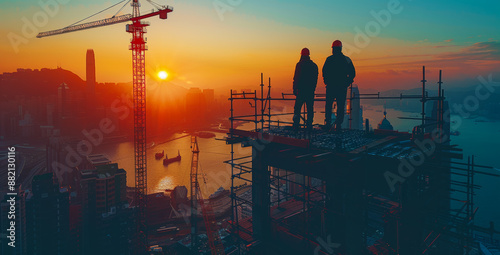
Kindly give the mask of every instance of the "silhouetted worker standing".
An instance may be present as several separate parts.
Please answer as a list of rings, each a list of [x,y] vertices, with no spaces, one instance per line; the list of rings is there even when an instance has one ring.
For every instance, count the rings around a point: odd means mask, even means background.
[[[327,58],[322,70],[324,81],[326,88],[325,120],[325,128],[329,131],[331,127],[332,105],[335,98],[337,101],[337,110],[335,123],[335,129],[340,130],[344,117],[344,112],[347,90],[349,86],[353,82],[355,75],[355,69],[350,58],[346,56],[342,53],[342,45],[341,41],[337,40],[332,43],[332,55]]]
[[[310,52],[308,48],[304,48],[301,52],[301,56],[300,60],[296,65],[295,72],[293,80],[293,92],[296,97],[294,108],[293,125],[295,129],[299,128],[301,108],[305,102],[307,109],[307,120],[306,122],[308,130],[311,130],[313,121],[314,113],[314,93],[316,88],[318,76],[318,67],[310,58]]]

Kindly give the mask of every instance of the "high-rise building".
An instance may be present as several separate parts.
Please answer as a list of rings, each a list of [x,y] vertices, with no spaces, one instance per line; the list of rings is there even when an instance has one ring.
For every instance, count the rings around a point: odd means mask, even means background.
[[[127,243],[129,231],[129,227],[133,225],[129,219],[132,214],[127,205],[126,190],[126,173],[124,169],[120,169],[116,163],[93,166],[94,168],[81,171],[80,185],[81,187],[80,193],[82,225],[81,234],[81,246],[82,254],[90,254],[101,253],[108,248],[113,247],[114,251],[127,249]]]
[[[96,74],[95,65],[95,57],[93,49],[88,49],[86,55],[86,74],[87,94],[87,100],[90,101],[94,99],[95,95]]]
[[[346,113],[342,127],[346,129],[350,128],[359,130],[363,129],[363,113],[362,108],[360,104],[359,94],[360,94],[358,86],[353,84],[352,87],[352,91],[348,90],[346,106]],[[351,96],[354,98],[351,101]]]
[[[48,137],[48,141],[46,145],[46,167],[49,172],[55,173],[56,178],[57,178],[59,183],[62,184],[64,180],[63,181],[63,176],[58,176],[58,171],[61,171],[57,167],[64,163],[64,159],[63,148],[65,145],[64,141],[60,134],[60,130],[54,130],[54,132]]]
[[[95,203],[95,213],[100,214],[110,212],[113,207],[117,207],[127,202],[126,197],[126,173],[124,169],[119,169],[117,163],[112,164],[100,165],[95,168],[97,169],[86,170],[82,170],[81,184],[83,196],[87,197],[84,203],[86,204]]]
[[[77,197],[75,192],[70,192],[69,219],[69,228],[70,234],[69,241],[69,245],[71,248],[71,254],[82,254],[81,229],[82,231],[82,211],[81,204]]]
[[[205,101],[208,107],[212,108],[215,100],[215,94],[214,89],[204,89],[203,92],[203,96],[204,94]]]
[[[206,105],[205,96],[199,88],[190,88],[186,96],[186,119],[189,124],[194,125],[199,125],[205,121],[206,113]]]
[[[69,196],[67,188],[60,188],[58,184],[54,183],[52,172],[46,174],[34,176],[32,182],[32,191],[26,194],[26,214],[27,254],[69,254],[68,239],[69,241]]]
[[[54,112],[55,112],[54,108],[55,108],[54,104],[47,104],[46,107],[46,124],[50,126],[53,126],[54,124]]]
[[[66,83],[63,83],[59,85],[58,90],[58,108],[59,118],[62,119],[69,117],[70,111],[69,112],[70,104],[70,97],[69,92],[70,88],[69,87]]]

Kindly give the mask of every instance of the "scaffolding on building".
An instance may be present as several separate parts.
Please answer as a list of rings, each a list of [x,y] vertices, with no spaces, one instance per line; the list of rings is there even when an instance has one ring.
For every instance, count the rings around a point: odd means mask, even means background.
[[[351,85],[348,95],[347,112],[350,128],[352,119],[351,113],[353,100],[419,100],[423,104],[420,118],[401,118],[420,122],[411,133],[377,130],[371,131],[367,122],[365,130],[347,130],[332,134],[316,128],[312,131],[305,129],[298,131],[287,128],[293,122],[280,120],[281,116],[290,116],[294,113],[277,113],[272,110],[271,103],[278,101],[295,101],[291,94],[281,93],[281,97],[271,97],[271,78],[265,91],[264,79],[261,73],[260,90],[238,92],[231,90],[230,101],[231,107],[230,128],[226,142],[231,145],[231,159],[225,162],[231,165],[231,197],[232,201],[231,232],[242,244],[240,253],[253,249],[273,249],[269,244],[270,240],[279,240],[291,244],[290,251],[313,251],[317,254],[343,254],[356,251],[356,246],[362,246],[362,250],[368,254],[404,254],[409,248],[421,254],[438,254],[444,250],[454,249],[469,254],[478,249],[478,240],[487,240],[495,244],[495,235],[500,234],[493,226],[482,228],[473,224],[477,209],[474,204],[475,191],[481,187],[473,182],[476,175],[500,176],[492,172],[490,167],[476,164],[473,155],[464,162],[461,149],[445,140],[445,135],[432,136],[436,130],[442,134],[449,128],[449,119],[440,70],[436,96],[430,96],[426,88],[425,68],[423,66],[422,95],[383,96],[379,93],[373,94],[354,93]],[[378,183],[387,183],[386,173],[380,168],[377,176],[366,169],[372,166],[387,164],[397,165],[416,151],[415,141],[431,139],[435,146],[433,153],[419,165],[415,165],[415,175],[410,174],[397,182],[393,191],[388,191]],[[236,115],[235,102],[245,102],[239,105],[251,105],[253,114]],[[235,158],[235,149],[237,145],[252,147],[252,155]],[[342,234],[330,228],[360,220],[360,224]],[[355,176],[347,171],[332,174],[324,170],[331,168],[333,162],[340,168],[354,170],[362,174]],[[435,101],[435,113],[430,118],[426,114],[426,102]],[[236,129],[236,125],[242,122],[253,123],[251,130]],[[315,94],[315,101],[325,101],[326,94]],[[301,117],[301,127],[305,127],[305,108]],[[475,237],[480,233],[489,234],[488,238]],[[384,175],[383,181],[374,181]],[[286,252],[287,247],[281,246],[281,250]],[[408,233],[416,229],[418,233]],[[346,210],[355,216],[346,214]]]

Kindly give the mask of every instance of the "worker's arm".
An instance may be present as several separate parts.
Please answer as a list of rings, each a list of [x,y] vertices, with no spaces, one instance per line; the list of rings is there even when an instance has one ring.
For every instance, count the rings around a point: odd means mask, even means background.
[[[298,94],[298,89],[297,84],[300,78],[300,67],[298,62],[296,65],[296,66],[293,79],[293,94],[297,96]]]
[[[315,76],[314,75],[313,89],[314,87],[313,92],[316,88],[319,74],[318,67],[314,62],[313,66],[314,64],[314,70]]]
[[[327,58],[323,66],[322,70],[322,74],[325,86],[326,84],[327,86],[329,79],[329,75],[328,71],[330,67],[328,66],[330,66],[329,61],[329,59]]]
[[[348,70],[349,82],[350,80],[349,84],[351,84],[353,81],[356,75],[355,68],[352,61],[349,57],[345,57],[347,58],[348,66]]]

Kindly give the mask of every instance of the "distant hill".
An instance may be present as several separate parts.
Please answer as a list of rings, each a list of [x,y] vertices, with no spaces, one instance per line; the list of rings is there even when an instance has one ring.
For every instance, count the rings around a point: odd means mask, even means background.
[[[63,82],[67,84],[72,91],[84,91],[85,87],[85,81],[71,71],[60,68],[53,69],[44,68],[40,70],[36,69],[19,69],[15,72],[11,73],[6,73],[0,74],[0,89],[2,92],[2,97],[28,96],[43,96],[56,95],[58,86]]]
[[[492,119],[500,119],[500,89],[496,89],[486,100],[478,100],[480,106],[474,112],[470,112],[471,115],[486,117]],[[391,108],[407,112],[421,112],[421,103],[419,99],[413,99],[399,100],[362,100],[362,104],[379,105],[384,105],[388,108]],[[450,104],[450,106],[457,104],[460,105],[464,105],[466,98],[470,96],[475,97],[477,85],[466,87],[450,88],[445,90],[445,95],[446,99]],[[422,93],[421,88],[413,88],[415,89],[403,90],[398,90],[394,89],[380,92],[380,96],[399,96],[400,94],[407,95],[421,95]],[[428,96],[437,96],[437,90],[431,90],[427,89]],[[427,103],[427,110],[430,110],[431,103]],[[484,93],[489,92],[483,88],[480,93]]]

